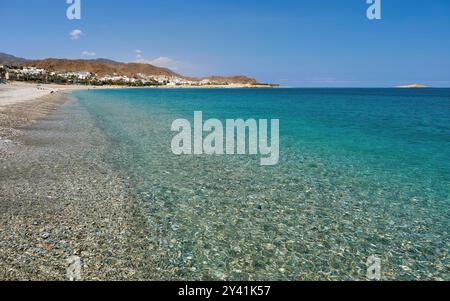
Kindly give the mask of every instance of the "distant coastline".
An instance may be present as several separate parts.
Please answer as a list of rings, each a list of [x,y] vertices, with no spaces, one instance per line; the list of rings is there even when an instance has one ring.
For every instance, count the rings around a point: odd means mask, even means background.
[[[235,76],[213,76],[201,78],[183,76],[169,69],[141,63],[123,63],[106,59],[84,60],[53,59],[31,60],[16,57],[8,54],[0,53],[0,82],[16,81],[40,84],[49,84],[95,86],[153,87],[180,88],[269,88],[278,87],[278,85],[262,83],[253,78],[241,75]]]

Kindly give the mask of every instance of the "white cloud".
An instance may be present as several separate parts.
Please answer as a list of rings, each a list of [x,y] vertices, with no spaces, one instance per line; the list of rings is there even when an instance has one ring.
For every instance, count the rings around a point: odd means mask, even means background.
[[[138,63],[145,64],[149,64],[157,67],[166,68],[170,69],[175,71],[182,67],[182,63],[167,57],[160,57],[152,60],[144,59],[141,57],[137,57],[135,62]]]
[[[83,34],[84,36],[84,34],[80,29],[76,29],[74,30],[69,33],[70,39],[75,40],[79,39]]]
[[[147,63],[158,67],[169,68],[173,68],[177,69],[179,64],[179,62],[167,57],[160,57],[153,60],[151,60]]]
[[[136,60],[138,60],[142,59],[142,50],[137,49],[136,51],[135,49],[136,56]]]
[[[96,54],[95,52],[83,51],[82,54],[82,56],[88,56],[92,57],[97,55]]]
[[[191,68],[189,65],[179,61],[172,59],[171,58],[162,56],[155,59],[150,60],[143,57],[143,51],[138,49],[136,51],[135,49],[136,56],[135,63],[148,64],[158,67],[172,69],[170,70],[176,71],[182,69],[186,70]]]

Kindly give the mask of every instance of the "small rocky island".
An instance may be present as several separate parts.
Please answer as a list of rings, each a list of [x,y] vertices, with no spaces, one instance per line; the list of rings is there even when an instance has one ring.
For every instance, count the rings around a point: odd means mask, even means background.
[[[398,86],[395,88],[407,88],[411,89],[426,88],[430,88],[432,87],[420,84],[412,84],[410,85]]]

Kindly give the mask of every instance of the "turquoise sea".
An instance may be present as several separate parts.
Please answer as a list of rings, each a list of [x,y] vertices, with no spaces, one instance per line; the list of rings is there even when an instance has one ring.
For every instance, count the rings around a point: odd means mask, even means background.
[[[450,89],[401,90],[397,89],[170,89],[99,90],[76,92],[73,97],[92,117],[113,143],[108,161],[128,178],[131,189],[140,197],[148,218],[148,233],[156,247],[151,253],[158,262],[157,270],[159,279],[206,280],[332,280],[366,279],[368,256],[375,255],[381,259],[382,278],[388,280],[439,279],[450,280],[449,260],[450,186]],[[202,111],[205,119],[280,119],[280,160],[277,166],[260,166],[258,156],[174,156],[171,150],[171,123],[178,118],[193,120],[194,111]]]

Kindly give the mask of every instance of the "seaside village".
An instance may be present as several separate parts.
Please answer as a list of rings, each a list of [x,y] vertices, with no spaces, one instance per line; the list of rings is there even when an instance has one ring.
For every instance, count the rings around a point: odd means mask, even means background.
[[[55,72],[33,67],[24,67],[0,65],[0,83],[6,83],[10,81],[22,81],[38,83],[43,83],[86,85],[100,86],[107,85],[138,86],[200,86],[211,85],[215,84],[208,79],[204,79],[199,81],[191,81],[180,77],[172,76],[147,75],[139,73],[134,77],[130,77],[117,74],[108,75],[100,77],[96,74],[88,72]]]

